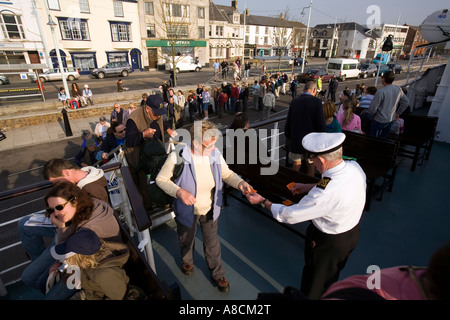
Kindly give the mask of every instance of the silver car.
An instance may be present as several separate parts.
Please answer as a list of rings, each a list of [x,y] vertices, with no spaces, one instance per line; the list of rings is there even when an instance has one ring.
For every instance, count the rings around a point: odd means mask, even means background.
[[[133,72],[131,65],[124,61],[119,61],[117,62],[110,62],[106,64],[102,67],[101,68],[97,68],[91,71],[92,76],[101,79],[108,77],[120,76],[124,77],[128,76],[129,73]]]
[[[51,69],[47,71],[44,73],[39,74],[39,78],[44,82],[49,81],[55,81],[62,80],[62,75],[59,68],[54,68],[56,69]],[[80,73],[79,75],[78,69],[71,67],[67,68],[64,68],[64,74],[67,80],[72,81],[80,78]]]

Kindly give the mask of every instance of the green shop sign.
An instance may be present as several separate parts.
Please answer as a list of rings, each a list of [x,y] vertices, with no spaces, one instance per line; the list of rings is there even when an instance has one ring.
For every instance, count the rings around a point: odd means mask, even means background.
[[[146,46],[149,47],[171,47],[173,43],[175,47],[206,47],[208,42],[204,41],[186,40],[173,40],[175,41],[167,40],[147,40],[146,42]]]

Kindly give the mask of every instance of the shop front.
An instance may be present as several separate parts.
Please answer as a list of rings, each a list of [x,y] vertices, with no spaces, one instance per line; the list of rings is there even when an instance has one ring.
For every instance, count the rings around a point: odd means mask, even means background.
[[[205,64],[209,63],[207,55],[207,41],[197,40],[146,40],[146,46],[148,50],[148,57],[147,57],[149,66],[156,63],[159,70],[165,70],[165,64],[164,55],[169,57],[173,55],[173,50],[175,50],[174,54],[178,56],[185,55],[189,55],[193,57],[197,57],[201,65],[205,67]],[[150,54],[150,52],[156,52],[156,58],[154,53]]]

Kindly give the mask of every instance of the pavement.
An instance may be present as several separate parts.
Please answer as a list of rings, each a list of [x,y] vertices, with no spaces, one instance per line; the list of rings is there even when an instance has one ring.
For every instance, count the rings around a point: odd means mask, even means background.
[[[67,136],[65,130],[65,126],[63,122],[59,122],[48,123],[40,125],[30,126],[9,130],[3,133],[8,137],[0,142],[0,152],[34,145],[47,143],[53,141],[69,140],[70,139],[81,138],[81,132],[86,129],[92,132],[94,131],[95,125],[99,120],[99,116],[95,116],[86,118],[70,120],[70,127],[72,132],[72,136]],[[109,118],[110,114],[105,114],[105,117]]]

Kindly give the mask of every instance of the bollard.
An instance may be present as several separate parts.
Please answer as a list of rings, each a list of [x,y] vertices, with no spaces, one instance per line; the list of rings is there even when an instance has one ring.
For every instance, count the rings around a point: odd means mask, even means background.
[[[63,114],[63,118],[65,130],[66,136],[68,137],[73,135],[72,132],[69,121],[67,114],[67,111],[64,107],[61,112]]]

